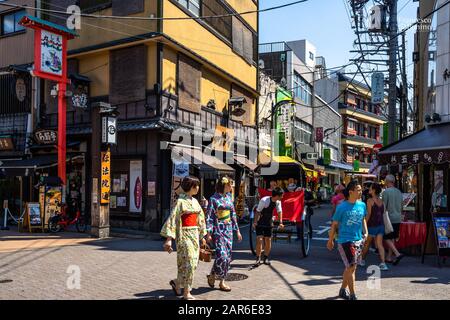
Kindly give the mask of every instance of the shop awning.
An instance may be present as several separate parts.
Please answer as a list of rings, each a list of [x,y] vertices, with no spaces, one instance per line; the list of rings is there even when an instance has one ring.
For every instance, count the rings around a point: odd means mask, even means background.
[[[172,161],[179,161],[186,162],[195,167],[199,169],[200,177],[205,178],[215,179],[222,174],[226,174],[234,176],[235,170],[231,167],[219,159],[213,156],[206,154],[199,149],[186,146],[173,145],[169,147],[172,149]]]
[[[290,157],[286,156],[272,156],[271,158],[271,152],[267,150],[264,150],[263,152],[259,154],[259,160],[261,164],[262,165],[266,166],[270,164],[272,162],[270,161],[276,162],[280,164],[284,164],[291,165],[300,166],[300,163],[294,159]]]
[[[339,169],[348,170],[353,170],[353,166],[351,165],[346,164],[341,162],[334,161],[332,160],[329,166]]]
[[[251,161],[244,155],[235,155],[234,158],[236,162],[237,163],[247,168],[251,171],[255,171],[258,167],[259,166],[255,163]]]
[[[37,156],[28,159],[10,160],[0,160],[0,172],[7,176],[27,176],[30,170],[37,170],[44,169],[52,167],[57,166],[58,162],[57,155],[43,155]],[[82,155],[70,156],[68,155],[66,159],[67,162],[83,157]]]
[[[381,149],[378,155],[381,164],[402,165],[412,165],[421,163],[428,164],[438,164],[448,162],[450,161],[450,122],[435,125],[431,125],[403,139]]]

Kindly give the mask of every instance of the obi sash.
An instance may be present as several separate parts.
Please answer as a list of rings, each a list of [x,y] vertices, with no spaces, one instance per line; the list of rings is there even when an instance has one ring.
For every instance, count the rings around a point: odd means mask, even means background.
[[[218,220],[225,222],[229,222],[230,220],[230,210],[226,210],[220,209],[217,212],[217,216]]]
[[[182,215],[181,214],[182,226],[183,227],[196,227],[197,225],[197,220],[198,216],[197,213],[187,213]]]

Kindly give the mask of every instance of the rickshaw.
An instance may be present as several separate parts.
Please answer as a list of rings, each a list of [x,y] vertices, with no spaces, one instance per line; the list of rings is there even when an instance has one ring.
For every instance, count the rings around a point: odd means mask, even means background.
[[[306,257],[310,254],[312,235],[311,216],[313,215],[313,211],[310,205],[305,205],[305,192],[303,187],[301,191],[289,192],[285,192],[282,200],[283,220],[284,229],[279,229],[279,223],[278,216],[275,210],[273,215],[274,223],[272,241],[276,241],[280,235],[285,235],[288,241],[291,242],[291,236],[298,233],[302,256]],[[286,179],[286,177],[301,176],[301,167],[298,165],[291,165],[276,173],[278,175],[265,177],[265,180],[275,180]],[[253,227],[256,205],[252,210],[250,214],[249,239],[251,251],[256,256],[256,233]],[[258,188],[259,199],[265,196],[271,196],[271,192],[263,188]],[[296,161],[294,164],[298,164]]]

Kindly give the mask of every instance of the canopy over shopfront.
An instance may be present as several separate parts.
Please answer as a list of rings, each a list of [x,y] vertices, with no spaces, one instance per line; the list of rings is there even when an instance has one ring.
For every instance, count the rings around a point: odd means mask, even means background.
[[[442,164],[450,161],[450,123],[441,123],[443,124],[431,125],[403,139],[381,149],[378,155],[380,163],[394,165],[415,165],[420,163],[427,164]]]
[[[258,166],[258,165],[250,160],[244,155],[234,155],[234,160],[235,158],[236,163],[248,169],[252,172],[254,172],[257,170]]]
[[[169,147],[172,151],[172,161],[179,162],[184,162],[188,163],[198,169],[200,178],[213,179],[217,179],[221,175],[225,175],[234,176],[235,170],[231,167],[219,159],[211,155],[207,154],[203,152],[199,148],[195,148],[187,146],[175,145],[170,144]]]
[[[30,175],[34,171],[44,169],[57,166],[58,161],[56,153],[52,155],[42,155],[27,159],[5,160],[0,160],[0,171],[1,175],[6,176],[14,177],[15,176],[26,176]],[[70,156],[69,154],[66,160],[68,162],[79,158],[83,158],[83,155]]]

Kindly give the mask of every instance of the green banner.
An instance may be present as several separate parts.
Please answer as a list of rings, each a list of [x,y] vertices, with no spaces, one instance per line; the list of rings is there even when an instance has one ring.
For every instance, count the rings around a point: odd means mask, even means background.
[[[278,103],[281,101],[291,101],[292,99],[292,95],[290,92],[283,88],[279,87],[278,89],[277,87],[276,99],[276,103]]]
[[[325,149],[323,149],[323,161],[324,165],[330,165],[331,163],[331,149],[327,148]]]
[[[285,156],[286,154],[285,136],[285,132],[279,131],[281,132],[276,132],[276,136],[275,137],[276,141],[278,141],[278,146],[275,146],[275,155],[278,156]]]
[[[354,160],[353,165],[353,167],[354,171],[358,172],[360,169],[360,161],[358,160]]]
[[[389,123],[384,123],[383,126],[383,146],[387,146],[389,143],[388,144],[389,128]],[[400,127],[397,123],[395,133],[395,141],[398,141],[399,139],[399,135]]]

